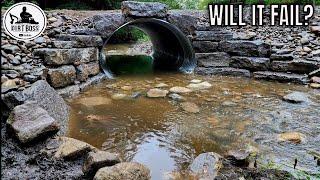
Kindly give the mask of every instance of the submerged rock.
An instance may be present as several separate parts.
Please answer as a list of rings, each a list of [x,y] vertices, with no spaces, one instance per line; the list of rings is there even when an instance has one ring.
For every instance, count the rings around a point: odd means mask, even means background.
[[[192,92],[192,90],[185,87],[181,87],[178,86],[170,88],[170,90],[169,91],[173,93],[188,93]]]
[[[76,158],[83,155],[88,152],[94,149],[94,147],[82,141],[67,137],[59,137],[59,140],[61,143],[54,155],[55,158],[60,159],[62,158],[67,159],[72,158]]]
[[[31,101],[15,107],[7,121],[7,123],[14,132],[20,142],[25,143],[29,142],[37,138],[43,137],[45,135],[59,130],[59,125],[56,120],[49,115],[47,111],[40,107],[34,102]]]
[[[200,108],[194,103],[188,102],[184,102],[180,104],[183,110],[184,110],[191,113],[198,113],[200,112]]]
[[[168,98],[169,97],[173,100],[178,101],[182,102],[180,101],[185,101],[185,98],[182,96],[178,94],[175,93],[169,94]]]
[[[86,106],[90,107],[92,106],[107,105],[111,103],[111,99],[104,97],[96,96],[98,97],[88,97],[82,98],[78,100],[78,103],[83,105]]]
[[[163,90],[156,88],[152,89],[151,89],[147,92],[147,96],[153,98],[161,97],[165,97],[168,93],[168,92],[167,90]]]
[[[297,103],[310,102],[310,98],[309,100],[308,95],[302,92],[298,92],[296,91],[284,96],[283,99],[284,100],[288,102],[295,103]]]
[[[112,166],[118,163],[120,163],[120,160],[118,154],[111,153],[104,151],[98,151],[96,152],[89,152],[87,159],[86,159],[82,168],[83,173],[86,174],[94,174],[99,169],[106,166]]]
[[[223,101],[221,105],[227,107],[232,107],[237,106],[237,103],[236,103],[232,101],[224,101],[224,103]]]
[[[305,140],[306,136],[303,134],[299,132],[284,132],[286,133],[279,134],[278,137],[278,141],[288,141],[298,144]]]
[[[210,180],[215,178],[216,177],[219,170],[222,166],[222,160],[220,155],[216,153],[212,152],[207,152],[209,153],[203,153],[196,157],[193,161],[189,167],[192,174],[194,174],[197,178],[206,180]]]
[[[198,90],[208,89],[212,87],[213,86],[209,83],[205,81],[206,82],[196,83],[192,83],[187,86],[187,88],[191,88],[190,89],[195,91]]]
[[[121,180],[149,180],[151,179],[150,174],[150,170],[143,165],[139,163],[133,162],[125,162],[123,163],[119,163],[113,166],[109,167],[105,167],[98,170],[94,177],[94,180]]]
[[[110,97],[114,100],[119,100],[124,99],[128,97],[128,95],[119,93],[113,95]]]

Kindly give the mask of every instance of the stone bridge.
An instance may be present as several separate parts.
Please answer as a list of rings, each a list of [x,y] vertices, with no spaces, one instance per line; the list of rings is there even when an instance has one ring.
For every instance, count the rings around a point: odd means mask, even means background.
[[[2,56],[5,60],[1,63],[5,79],[19,78],[19,82],[15,88],[5,88],[2,93],[13,91],[23,88],[40,79],[46,79],[62,96],[72,96],[88,86],[105,78],[100,67],[104,62],[102,49],[114,32],[125,26],[134,26],[140,28],[150,36],[154,48],[153,57],[163,57],[156,63],[159,67],[183,71],[189,71],[194,69],[195,73],[206,75],[226,75],[252,77],[258,79],[269,79],[284,82],[293,82],[303,84],[309,83],[309,76],[319,75],[320,51],[319,35],[320,29],[320,21],[317,14],[310,27],[292,27],[288,28],[267,26],[261,27],[248,26],[244,27],[210,27],[208,21],[207,12],[203,11],[179,10],[169,10],[165,4],[156,3],[122,2],[122,11],[107,11],[98,12],[81,20],[69,17],[61,13],[53,12],[48,12],[48,26],[43,36],[29,42],[18,42],[11,39],[3,33],[3,47]],[[245,16],[249,17],[249,11],[245,11]],[[251,22],[249,18],[245,18],[247,22]]]

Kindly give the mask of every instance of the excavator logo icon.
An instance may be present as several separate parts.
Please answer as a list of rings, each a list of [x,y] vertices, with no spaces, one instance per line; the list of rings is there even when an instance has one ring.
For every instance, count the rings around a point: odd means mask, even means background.
[[[13,38],[19,40],[31,40],[41,35],[42,33],[45,29],[47,21],[46,16],[42,9],[36,5],[31,3],[25,2],[21,2],[23,3],[19,3],[15,4],[8,9],[4,15],[3,22],[6,33],[12,37]]]

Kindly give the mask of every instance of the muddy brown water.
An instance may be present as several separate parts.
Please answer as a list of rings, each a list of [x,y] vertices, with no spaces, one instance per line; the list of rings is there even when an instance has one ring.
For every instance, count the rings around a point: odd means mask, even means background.
[[[99,148],[120,154],[123,160],[128,161],[140,162],[149,168],[153,179],[164,179],[169,172],[185,172],[194,158],[201,153],[213,151],[223,155],[227,151],[233,149],[253,149],[258,153],[258,167],[278,168],[293,171],[294,159],[298,159],[297,169],[304,170],[315,174],[320,171],[319,167],[308,151],[313,150],[319,151],[320,143],[320,99],[319,92],[300,85],[288,84],[264,81],[258,81],[246,78],[215,76],[211,77],[173,73],[153,73],[142,75],[125,75],[119,76],[114,80],[107,80],[90,88],[76,97],[68,100],[71,110],[71,115],[69,127],[69,136],[89,143]],[[160,83],[164,83],[169,86],[161,89],[167,89],[174,86],[187,86],[193,78],[212,83],[212,88],[181,95],[189,102],[196,103],[200,108],[200,112],[195,114],[186,112],[182,109],[179,103],[167,97],[163,98],[146,98],[146,92]],[[293,91],[301,91],[310,95],[311,103],[293,104],[283,101],[282,96]],[[303,133],[306,137],[305,141],[299,144],[277,141],[277,133],[296,131]],[[118,93],[126,94],[129,98],[114,100],[111,96]]]

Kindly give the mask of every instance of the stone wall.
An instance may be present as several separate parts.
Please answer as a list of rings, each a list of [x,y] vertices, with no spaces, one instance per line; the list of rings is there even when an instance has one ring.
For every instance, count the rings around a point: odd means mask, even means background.
[[[2,31],[1,49],[1,59],[2,74],[1,78],[2,88],[2,95],[12,91],[22,91],[38,80],[44,79],[64,97],[74,95],[88,86],[104,78],[99,66],[99,56],[104,42],[117,28],[133,19],[142,18],[160,18],[177,26],[192,42],[199,67],[195,68],[195,73],[206,75],[230,75],[252,77],[259,79],[270,79],[285,82],[292,82],[304,84],[308,83],[311,76],[319,75],[320,53],[320,17],[316,14],[310,27],[272,27],[267,25],[263,27],[248,26],[242,27],[210,27],[208,23],[207,12],[203,11],[179,10],[168,10],[167,6],[159,3],[136,3],[123,3],[123,12],[117,11],[106,11],[96,12],[83,19],[69,16],[61,12],[47,12],[48,22],[47,28],[43,35],[32,41],[26,42],[13,40]]]

